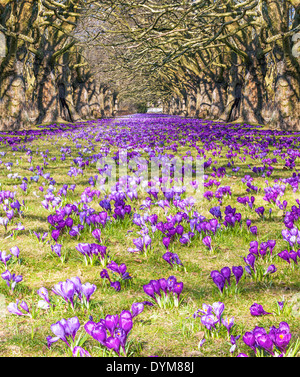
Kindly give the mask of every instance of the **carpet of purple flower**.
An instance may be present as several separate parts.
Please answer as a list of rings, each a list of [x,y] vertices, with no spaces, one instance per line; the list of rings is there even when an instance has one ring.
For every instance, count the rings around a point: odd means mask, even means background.
[[[205,356],[274,357],[296,356],[300,350],[300,332],[298,324],[300,313],[300,284],[299,280],[300,234],[299,155],[300,133],[265,129],[257,125],[233,124],[157,115],[137,115],[128,117],[69,124],[38,126],[32,130],[0,133],[0,317],[0,355],[5,356]]]

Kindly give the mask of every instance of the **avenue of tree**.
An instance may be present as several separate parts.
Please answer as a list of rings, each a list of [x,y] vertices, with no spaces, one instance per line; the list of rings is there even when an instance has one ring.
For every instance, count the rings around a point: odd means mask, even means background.
[[[5,38],[5,50],[0,60],[0,125],[4,129],[17,128],[29,123],[51,122],[61,117],[69,121],[106,116],[113,116],[116,112],[118,102],[130,101],[136,104],[162,102],[165,113],[219,120],[230,122],[236,120],[264,124],[283,129],[300,129],[300,0],[101,0],[0,0],[0,31]]]

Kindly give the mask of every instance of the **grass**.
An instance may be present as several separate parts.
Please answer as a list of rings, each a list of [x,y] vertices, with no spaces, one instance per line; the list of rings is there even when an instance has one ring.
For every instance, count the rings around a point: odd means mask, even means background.
[[[239,292],[221,295],[210,278],[210,271],[227,266],[245,265],[242,258],[248,254],[250,241],[257,239],[259,243],[271,239],[277,240],[274,255],[285,248],[287,243],[282,239],[281,232],[283,228],[283,212],[273,207],[272,217],[263,220],[252,210],[248,209],[236,201],[236,197],[249,195],[240,178],[249,173],[255,180],[251,183],[263,189],[255,197],[255,207],[264,205],[267,211],[271,205],[263,200],[265,179],[249,171],[247,164],[262,166],[261,162],[253,160],[247,155],[243,164],[238,158],[241,154],[233,158],[240,170],[234,173],[228,168],[226,154],[229,147],[223,146],[220,159],[212,155],[213,149],[206,153],[206,160],[210,157],[218,162],[207,169],[204,174],[211,174],[213,166],[225,166],[228,174],[222,179],[221,186],[231,186],[232,195],[224,199],[221,207],[222,213],[227,205],[235,206],[242,215],[242,228],[237,227],[217,233],[212,242],[216,252],[210,254],[197,233],[190,245],[182,245],[177,238],[170,246],[170,251],[177,253],[186,268],[186,272],[173,270],[162,258],[165,250],[158,232],[153,235],[151,250],[148,255],[128,253],[127,248],[134,247],[132,240],[137,237],[138,228],[128,216],[124,221],[113,221],[102,229],[102,237],[115,263],[125,263],[133,277],[130,285],[122,285],[121,292],[116,292],[100,278],[101,265],[86,265],[75,247],[79,242],[95,242],[89,229],[85,229],[78,241],[66,235],[57,241],[63,244],[63,250],[68,253],[64,264],[51,251],[50,244],[39,243],[29,230],[42,233],[51,231],[46,217],[50,214],[40,203],[44,198],[38,188],[45,179],[41,177],[38,183],[30,182],[30,177],[36,174],[28,170],[32,166],[44,166],[44,159],[39,152],[49,150],[44,173],[49,172],[55,181],[56,192],[65,184],[76,184],[75,192],[68,191],[65,203],[79,201],[81,193],[89,186],[88,179],[98,173],[94,163],[83,169],[83,175],[69,177],[67,173],[79,150],[75,146],[77,142],[88,147],[87,142],[80,139],[80,129],[31,141],[24,144],[33,151],[31,165],[27,160],[26,150],[11,151],[11,147],[2,146],[1,150],[7,152],[0,166],[0,190],[16,191],[16,199],[25,201],[22,218],[14,218],[6,230],[0,227],[0,249],[8,252],[12,246],[19,246],[22,264],[8,264],[8,269],[12,272],[23,276],[23,281],[17,285],[12,295],[3,279],[0,283],[0,291],[6,306],[17,299],[36,303],[40,299],[35,292],[44,285],[49,291],[59,282],[75,276],[80,277],[82,283],[88,282],[96,285],[97,289],[92,297],[90,309],[73,311],[62,303],[57,305],[54,311],[43,311],[34,319],[12,315],[6,311],[0,322],[0,356],[64,356],[66,352],[62,341],[57,341],[48,351],[46,337],[52,334],[50,325],[62,319],[78,316],[81,326],[79,332],[83,332],[83,326],[91,314],[95,322],[109,314],[117,314],[124,310],[129,310],[132,303],[148,299],[142,287],[151,280],[174,275],[184,283],[183,295],[187,295],[179,308],[167,309],[148,307],[136,318],[130,335],[132,356],[228,356],[230,347],[227,336],[214,339],[209,338],[199,350],[198,343],[204,337],[204,329],[199,318],[193,319],[191,315],[205,303],[210,304],[221,300],[225,305],[224,315],[235,317],[235,326],[232,331],[235,336],[251,330],[256,326],[277,326],[282,320],[289,323],[294,341],[299,335],[298,318],[289,313],[276,313],[277,301],[285,300],[288,308],[293,295],[299,291],[299,270],[297,265],[294,270],[280,258],[273,259],[278,271],[266,282],[256,282],[244,275],[239,285]],[[93,356],[103,356],[103,348],[90,336],[83,346]],[[283,170],[284,162],[278,158],[275,172],[268,179],[271,185],[274,178],[291,177],[291,170]],[[194,207],[204,216],[210,219],[209,209],[219,203],[214,198],[211,202],[203,200]],[[274,314],[262,317],[251,317],[249,307],[255,302],[262,304],[265,310]],[[29,179],[27,195],[19,188],[21,182],[6,178],[8,173],[16,173]],[[288,184],[284,197],[288,202],[288,208],[295,204],[295,199],[300,195],[294,194]],[[186,143],[174,153],[179,156],[191,150],[193,157],[198,153]],[[19,231],[14,240],[9,236],[16,223],[22,221],[25,231]],[[248,217],[258,229],[257,237],[248,232],[245,222]],[[71,146],[73,155],[66,155],[65,161],[60,161],[60,147]],[[159,221],[165,221],[164,211],[157,206],[152,206],[150,212],[159,214]],[[100,152],[103,143],[94,141],[93,128],[88,136],[95,145],[95,154]],[[104,198],[102,193],[100,198],[95,197],[88,205],[101,212],[99,201]],[[144,213],[139,208],[146,193],[130,204],[139,213]],[[249,349],[240,340],[240,352],[249,353]],[[8,162],[14,163],[10,171],[4,166]],[[171,208],[167,214],[175,214],[179,209]],[[188,223],[183,222],[185,232],[190,231]],[[79,137],[72,143],[71,135]],[[203,143],[199,140],[196,145],[203,147]],[[269,157],[275,148],[270,146]],[[6,215],[0,207],[0,216]],[[207,189],[216,191],[216,186]],[[257,129],[255,136],[261,136]],[[57,161],[50,161],[55,156]],[[84,157],[90,156],[83,152]]]

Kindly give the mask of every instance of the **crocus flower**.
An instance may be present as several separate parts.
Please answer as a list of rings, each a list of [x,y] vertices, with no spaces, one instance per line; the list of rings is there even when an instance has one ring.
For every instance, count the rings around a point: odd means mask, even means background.
[[[252,316],[259,316],[263,315],[272,314],[267,312],[263,309],[262,305],[255,303],[250,307],[250,312]]]
[[[210,315],[205,315],[201,317],[201,322],[209,331],[212,328],[216,327],[214,326],[220,321],[212,314],[208,314]]]
[[[81,285],[81,291],[86,298],[87,302],[89,302],[91,295],[95,292],[96,288],[96,285],[92,284],[91,284],[87,282],[87,283]]]
[[[220,271],[223,276],[225,279],[228,285],[229,287],[230,285],[230,281],[231,271],[229,267],[223,267]]]
[[[254,266],[255,262],[256,259],[254,254],[250,253],[246,256],[248,257],[244,257],[244,259],[245,263],[249,264],[252,269],[255,270]]]
[[[290,264],[290,256],[288,251],[286,250],[284,250],[277,254],[279,257],[286,261]]]
[[[79,346],[75,346],[73,350],[73,356],[76,357],[91,357],[91,356],[88,351],[84,350],[83,348]]]
[[[102,279],[107,278],[110,282],[110,278],[108,273],[106,269],[104,269],[100,272],[100,276]]]
[[[4,263],[4,264],[6,268],[8,260],[10,260],[12,256],[12,255],[9,254],[8,256],[5,251],[0,251],[0,261]]]
[[[21,282],[23,279],[23,277],[21,275],[17,276],[15,274],[11,274],[7,269],[5,272],[1,274],[1,276],[6,282],[9,288],[10,286],[12,291],[13,291],[17,283]],[[11,282],[11,286],[10,284]]]
[[[58,239],[60,235],[60,230],[55,229],[55,230],[52,231],[51,235],[54,241],[57,242]]]
[[[117,327],[119,320],[119,316],[117,315],[107,315],[105,318],[105,325],[110,333],[112,337],[114,332]]]
[[[202,239],[203,244],[209,248],[210,251],[212,249],[211,244],[211,237],[209,236],[207,236]]]
[[[28,305],[27,305],[24,300],[20,305],[23,310],[27,312],[26,313],[25,315],[18,307],[19,305],[19,301],[17,298],[16,303],[11,303],[7,306],[7,310],[11,313],[16,315],[23,316],[29,315],[30,316]]]
[[[110,286],[116,290],[116,291],[120,291],[121,290],[121,286],[120,282],[116,281],[115,282],[111,282],[110,285]]]
[[[120,340],[118,338],[108,337],[105,344],[107,348],[112,349],[120,356]]]
[[[62,246],[61,244],[57,244],[55,245],[51,245],[51,248],[54,253],[55,251],[55,254],[59,257],[61,257],[61,250]]]
[[[268,352],[273,355],[274,354],[273,351],[274,344],[273,343],[269,336],[266,334],[262,334],[262,335],[258,337],[256,341],[257,341],[258,346],[259,346],[264,349]]]
[[[119,318],[119,324],[121,328],[125,331],[126,335],[130,332],[133,326],[132,317],[132,316],[131,312],[127,310],[123,310],[120,315]]]
[[[237,285],[240,280],[243,274],[243,267],[241,266],[233,266],[232,268],[232,272],[236,279],[236,283]]]
[[[250,227],[250,232],[255,235],[257,235],[257,226],[254,226]]]
[[[52,344],[60,339],[69,347],[71,347],[70,343],[69,345],[70,340],[74,341],[75,340],[75,336],[80,326],[80,325],[79,321],[77,317],[72,317],[74,318],[66,319],[68,320],[63,319],[50,326],[52,332],[57,336],[52,338],[51,335],[47,337],[48,348],[50,348]]]
[[[107,337],[106,326],[100,322],[98,323],[96,323],[92,321],[88,321],[85,325],[84,327],[87,333],[91,336],[101,344],[105,346],[106,344]]]
[[[142,312],[143,312],[144,308],[144,304],[141,302],[136,302],[138,303],[133,303],[131,307],[131,310],[132,318],[136,317],[136,316]]]
[[[223,319],[222,317],[221,320],[222,324],[225,326],[228,332],[229,335],[231,329],[234,324],[234,317],[231,317],[230,320],[227,316]]]
[[[44,300],[48,303],[50,303],[49,299],[49,295],[47,289],[45,287],[41,287],[37,292],[38,295]]]
[[[97,239],[99,243],[100,242],[101,244],[101,231],[100,229],[96,229],[92,231],[92,233],[93,237]]]
[[[267,269],[264,274],[265,275],[269,273],[271,274],[276,272],[277,270],[277,269],[275,265],[270,265]]]
[[[221,293],[222,293],[225,285],[225,279],[223,275],[217,271],[212,271],[211,274],[210,274],[213,280],[213,281],[217,286]]]
[[[221,317],[224,310],[225,305],[223,304],[225,303],[220,302],[216,302],[212,304],[212,307],[215,314],[219,321],[220,323],[221,321]]]
[[[243,340],[245,344],[251,348],[256,352],[255,343],[255,337],[253,333],[251,332],[246,332],[243,337]]]

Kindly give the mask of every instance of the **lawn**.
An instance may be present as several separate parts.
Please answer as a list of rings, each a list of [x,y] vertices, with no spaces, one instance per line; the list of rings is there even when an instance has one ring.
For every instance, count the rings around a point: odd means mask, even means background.
[[[0,356],[71,356],[74,346],[80,346],[92,356],[98,357],[121,354],[134,357],[145,356],[236,356],[243,353],[249,356],[297,355],[299,338],[300,292],[299,272],[300,246],[299,165],[299,132],[279,131],[242,123],[226,124],[212,121],[155,115],[137,115],[129,117],[66,124],[38,126],[31,130],[0,134],[0,248],[1,252],[0,311]],[[187,178],[185,187],[170,166],[175,164],[181,177],[183,161]],[[70,335],[64,321],[72,318],[74,339]],[[237,284],[235,266],[242,273]],[[251,348],[249,339],[253,334],[256,339]]]

